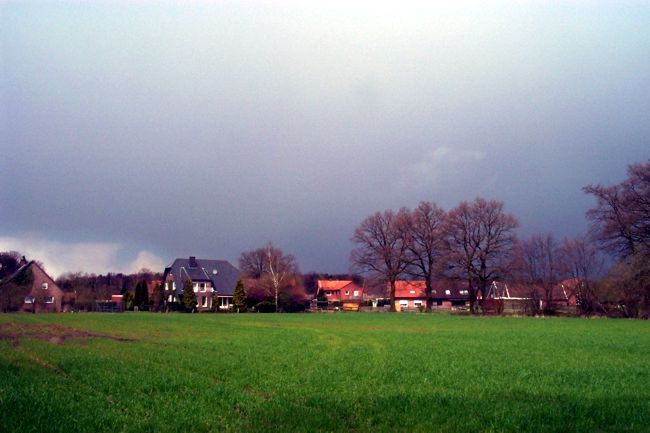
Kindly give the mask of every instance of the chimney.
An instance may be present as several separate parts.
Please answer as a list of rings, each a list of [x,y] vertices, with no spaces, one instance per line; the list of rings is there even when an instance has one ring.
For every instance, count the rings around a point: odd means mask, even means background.
[[[190,268],[194,268],[198,267],[197,261],[195,256],[190,256],[189,259],[189,266]]]

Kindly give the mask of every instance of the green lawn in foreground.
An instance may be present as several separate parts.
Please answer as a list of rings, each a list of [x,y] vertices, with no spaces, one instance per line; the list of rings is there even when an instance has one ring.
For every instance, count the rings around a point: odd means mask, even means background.
[[[567,431],[650,432],[650,322],[597,319],[480,318],[436,315],[351,313],[298,315],[222,314],[183,315],[179,314],[126,313],[114,314],[0,315],[0,324],[58,324],[85,331],[135,339],[131,342],[100,338],[54,344],[36,339],[22,339],[16,348],[8,341],[0,341],[0,432],[230,431],[254,432],[263,431],[292,432],[338,431],[555,432]]]

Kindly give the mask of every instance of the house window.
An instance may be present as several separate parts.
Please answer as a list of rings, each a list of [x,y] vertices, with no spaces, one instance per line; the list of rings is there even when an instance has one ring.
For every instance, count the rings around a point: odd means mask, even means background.
[[[433,289],[432,292],[434,294],[438,293],[437,292],[437,290]]]
[[[332,294],[331,291],[326,291],[325,294],[326,296],[330,296]]]
[[[345,293],[345,295],[349,295],[349,290],[346,290]]]
[[[400,300],[402,301],[399,301],[400,308],[407,308],[408,306],[408,301],[404,300]]]
[[[201,298],[202,302],[202,307],[207,307],[207,300],[208,298],[204,296],[204,297]]]
[[[31,296],[26,296],[24,300],[24,302],[28,304],[32,304],[34,300],[35,299]]]
[[[414,301],[415,308],[416,307],[421,307],[422,305],[422,301]]]
[[[353,293],[355,294],[352,296],[356,297],[359,296],[359,292],[355,290]]]
[[[199,284],[200,290],[201,292],[205,292],[205,283],[201,283]]]
[[[194,283],[193,286],[193,290],[195,293],[198,292],[198,283]]]
[[[48,288],[48,284],[47,282],[43,282],[42,284],[42,288],[43,290],[47,290]]]
[[[447,295],[451,295],[451,294],[450,290],[445,290],[445,294]]]
[[[221,297],[220,300],[220,307],[224,308],[229,306],[229,298],[225,297]]]
[[[45,303],[51,304],[49,303],[54,303],[54,297],[52,296],[48,296],[46,297],[45,298]]]

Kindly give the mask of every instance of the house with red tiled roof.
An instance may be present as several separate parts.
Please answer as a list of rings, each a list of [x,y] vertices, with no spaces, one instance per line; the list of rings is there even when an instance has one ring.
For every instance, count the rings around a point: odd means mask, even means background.
[[[433,308],[442,308],[463,307],[467,306],[469,299],[469,293],[464,282],[451,280],[437,280],[432,282],[432,289],[431,296]],[[395,311],[420,310],[426,308],[426,282],[423,280],[397,280],[395,286]],[[391,287],[387,284],[387,291]]]
[[[317,289],[316,296],[319,297],[324,295],[329,304],[335,303],[340,303],[344,310],[352,310],[357,311],[360,304],[365,300],[365,289],[351,280],[317,280]]]
[[[395,283],[395,311],[404,311],[418,309],[426,308],[426,286],[425,281],[419,280],[407,281],[409,280],[397,280]],[[388,291],[390,291],[390,283],[387,284]]]

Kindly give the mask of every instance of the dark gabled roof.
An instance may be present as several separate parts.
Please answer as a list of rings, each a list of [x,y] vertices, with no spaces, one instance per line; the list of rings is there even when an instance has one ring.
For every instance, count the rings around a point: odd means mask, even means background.
[[[466,281],[458,280],[437,280],[432,282],[432,298],[435,300],[469,300],[468,286]]]
[[[12,280],[31,265],[35,263],[34,260],[32,260],[28,262],[23,264],[15,271],[9,276],[4,279],[0,279],[0,283],[6,283]]]
[[[240,275],[240,271],[227,261],[223,260],[201,259],[191,257],[189,258],[176,258],[172,264],[165,269],[163,281],[170,272],[176,282],[176,289],[177,293],[182,293],[184,284],[189,278],[194,282],[211,282],[217,295],[232,295]]]

